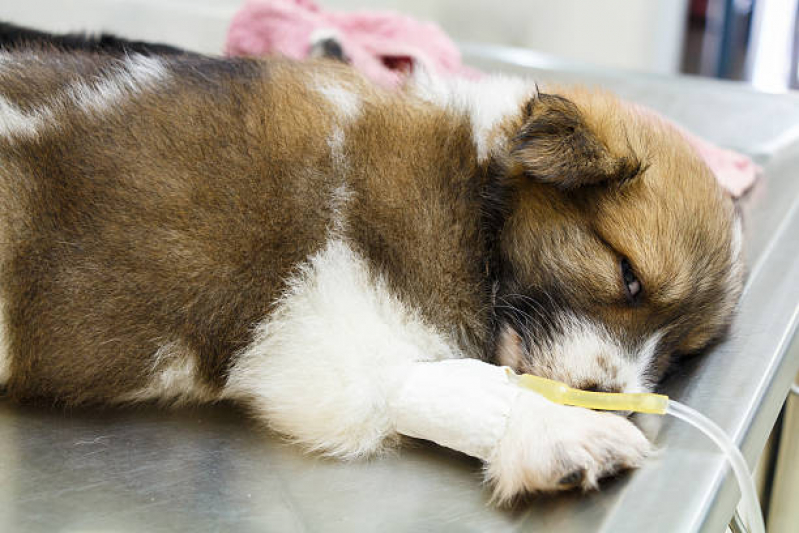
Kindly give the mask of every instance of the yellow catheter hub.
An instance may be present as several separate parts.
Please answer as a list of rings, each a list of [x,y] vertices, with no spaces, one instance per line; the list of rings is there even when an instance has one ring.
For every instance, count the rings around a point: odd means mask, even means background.
[[[653,393],[614,393],[592,392],[571,388],[561,382],[528,374],[517,375],[508,369],[509,373],[517,384],[541,395],[555,403],[592,409],[619,411],[629,411],[665,415],[669,400],[667,396]]]

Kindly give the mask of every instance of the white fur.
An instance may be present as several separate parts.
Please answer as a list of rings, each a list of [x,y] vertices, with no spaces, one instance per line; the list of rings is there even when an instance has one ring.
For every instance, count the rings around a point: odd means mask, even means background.
[[[554,318],[559,322],[562,332],[551,342],[546,344],[542,352],[533,358],[539,364],[552,370],[546,376],[578,387],[594,381],[599,385],[609,389],[622,388],[616,376],[610,375],[600,365],[600,357],[612,362],[621,362],[627,355],[604,327],[582,317],[567,313]]]
[[[586,489],[596,487],[598,480],[619,470],[638,466],[651,451],[651,445],[640,431],[627,419],[617,415],[555,404],[530,391],[524,391],[516,399],[507,424],[507,429],[486,463],[486,477],[494,484],[494,500],[503,503],[525,492],[562,490],[576,485]],[[572,479],[567,476],[579,474]]]
[[[728,279],[728,284],[727,295],[737,295],[737,291],[733,288],[738,286],[744,275],[744,265],[743,256],[744,241],[743,224],[740,216],[736,214],[733,224],[731,243],[731,268]]]
[[[68,87],[65,91],[38,107],[35,111],[27,112],[21,110],[12,103],[0,96],[0,135],[33,138],[40,134],[44,129],[57,124],[56,113],[61,110],[76,107],[89,114],[101,113],[118,105],[130,96],[155,87],[167,78],[169,72],[159,59],[138,55],[134,55],[127,58],[109,74],[99,80],[78,82]]]
[[[731,253],[733,262],[737,262],[740,258],[743,250],[743,243],[744,239],[743,230],[743,225],[741,217],[737,213],[734,218],[731,243]]]
[[[652,392],[655,386],[654,377],[650,373],[651,365],[657,353],[657,348],[665,333],[664,331],[660,330],[654,333],[648,338],[644,342],[641,347],[633,357],[636,363],[636,370],[634,374],[627,378],[627,383],[624,388],[624,392],[636,393],[641,392]]]
[[[344,234],[346,223],[346,207],[352,197],[352,192],[346,184],[342,184],[333,190],[330,200],[330,204],[332,212],[332,224],[329,229],[332,236],[340,236]]]
[[[154,356],[152,366],[152,376],[150,382],[140,390],[124,394],[117,398],[118,402],[124,403],[157,400],[161,402],[178,404],[190,402],[207,402],[215,399],[215,395],[210,388],[199,379],[196,370],[195,355],[188,349],[177,343],[168,343],[161,347]]]
[[[345,215],[347,205],[352,197],[352,192],[345,182],[333,190],[330,200],[330,207],[333,214],[333,220],[332,225],[329,229],[331,235],[339,236],[343,235],[345,224]],[[345,147],[345,134],[343,128],[337,125],[335,125],[327,139],[332,161],[337,174],[343,175],[347,172],[348,162],[344,151]]]
[[[344,152],[346,138],[343,128],[337,125],[333,127],[331,132],[327,139],[327,141],[331,154],[331,158],[335,166],[341,168],[346,166],[347,162]]]
[[[595,384],[605,390],[628,392],[642,392],[650,390],[652,384],[647,373],[650,364],[663,333],[659,331],[654,333],[639,346],[629,349],[624,347],[605,327],[586,318],[570,313],[565,313],[553,318],[559,323],[561,333],[556,334],[554,340],[545,344],[533,354],[526,370],[533,374],[540,375],[564,382],[577,387]]]
[[[420,68],[413,78],[413,91],[421,98],[444,108],[460,113],[466,113],[470,118],[473,130],[473,137],[477,151],[478,161],[483,162],[495,148],[499,148],[505,140],[493,130],[505,119],[519,115],[525,102],[535,95],[535,84],[525,79],[501,76],[492,76],[478,80],[468,80],[460,78],[442,78],[431,75]]]
[[[339,117],[348,121],[356,120],[359,117],[361,109],[361,100],[356,92],[339,81],[319,77],[313,81],[312,88],[318,92],[333,106],[334,110]]]
[[[130,96],[155,87],[166,79],[168,75],[167,69],[159,59],[140,55],[134,55],[125,59],[121,66],[98,81],[92,82],[81,82],[74,85],[68,90],[68,99],[75,105],[88,114],[102,113],[118,105]]]
[[[37,136],[40,131],[52,118],[52,114],[49,109],[44,108],[32,113],[22,111],[12,103],[0,96],[0,136],[13,137],[33,138]]]
[[[8,380],[10,376],[10,363],[11,363],[8,352],[7,330],[5,320],[5,310],[3,301],[0,299],[0,385],[4,385]]]
[[[384,281],[371,273],[364,261],[341,240],[331,239],[323,250],[313,256],[292,279],[285,295],[270,316],[257,327],[254,342],[235,359],[223,396],[246,401],[273,427],[309,448],[342,457],[355,457],[378,451],[397,436],[389,407],[389,399],[399,387],[413,362],[445,359],[457,356],[444,336],[428,325],[390,293]]]

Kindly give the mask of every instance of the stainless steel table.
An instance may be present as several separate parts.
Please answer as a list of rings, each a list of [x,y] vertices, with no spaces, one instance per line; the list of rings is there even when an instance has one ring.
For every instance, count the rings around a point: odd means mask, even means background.
[[[347,464],[304,455],[252,424],[243,413],[228,405],[166,412],[151,408],[102,411],[68,411],[21,407],[0,399],[0,532],[54,531],[346,531],[450,531],[665,532],[722,531],[732,514],[738,492],[721,455],[702,435],[680,422],[667,420],[649,431],[663,452],[638,471],[604,484],[602,492],[535,499],[511,512],[488,508],[478,461],[422,443],[384,459]],[[466,46],[466,58],[478,68],[528,74],[538,80],[602,84],[628,98],[652,106],[711,140],[754,155],[765,170],[765,178],[744,201],[749,278],[731,339],[688,366],[665,386],[667,393],[709,415],[740,443],[750,463],[759,455],[799,365],[799,342],[795,341],[799,299],[799,95],[764,95],[737,84],[684,78],[668,79],[566,66],[527,52]]]

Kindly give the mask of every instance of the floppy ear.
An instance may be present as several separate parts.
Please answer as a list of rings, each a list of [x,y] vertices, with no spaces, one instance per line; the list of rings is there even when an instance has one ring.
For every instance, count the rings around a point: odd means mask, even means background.
[[[586,123],[582,113],[576,105],[569,100],[560,96],[539,93],[525,105],[525,122],[513,141],[511,156],[524,170],[527,176],[537,181],[554,185],[564,190],[611,181],[626,181],[640,172],[640,163],[632,158],[612,154]]]

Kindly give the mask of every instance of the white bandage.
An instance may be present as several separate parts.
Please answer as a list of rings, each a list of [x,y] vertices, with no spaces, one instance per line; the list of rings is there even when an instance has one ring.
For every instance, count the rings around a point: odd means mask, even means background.
[[[441,445],[484,460],[488,459],[504,433],[510,412],[521,389],[509,381],[506,369],[472,359],[458,359],[436,362],[416,362],[391,404],[397,432],[404,435],[429,440]]]

